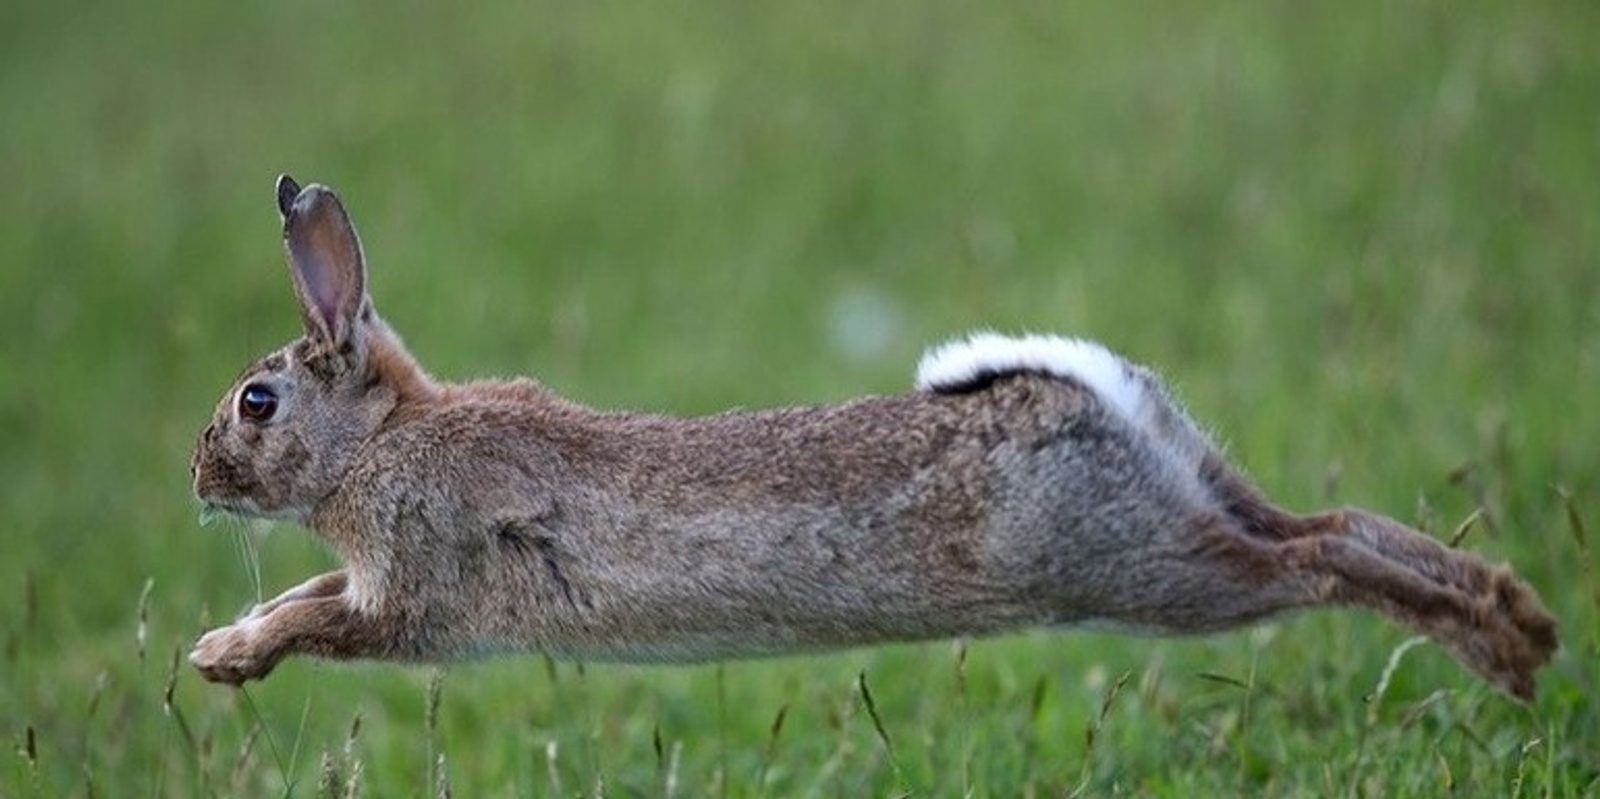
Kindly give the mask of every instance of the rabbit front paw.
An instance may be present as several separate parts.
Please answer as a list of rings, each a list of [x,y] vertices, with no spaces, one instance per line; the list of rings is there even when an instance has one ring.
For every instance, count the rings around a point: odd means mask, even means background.
[[[248,679],[259,679],[271,671],[277,659],[260,634],[261,620],[253,615],[244,621],[210,631],[201,637],[188,658],[206,680],[239,686]]]

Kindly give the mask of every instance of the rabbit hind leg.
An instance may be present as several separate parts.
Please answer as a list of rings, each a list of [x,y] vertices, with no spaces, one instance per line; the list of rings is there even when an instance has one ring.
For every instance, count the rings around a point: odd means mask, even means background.
[[[1175,633],[1205,633],[1241,627],[1289,610],[1323,606],[1356,606],[1372,610],[1438,641],[1473,670],[1512,695],[1525,699],[1533,692],[1533,673],[1548,660],[1554,648],[1554,633],[1547,616],[1527,617],[1515,595],[1509,604],[1501,600],[1507,581],[1474,577],[1498,586],[1501,593],[1469,591],[1367,545],[1359,536],[1333,528],[1279,538],[1265,537],[1227,518],[1196,524],[1158,551],[1144,553],[1139,573],[1129,574],[1128,585],[1138,586],[1099,614],[1127,627]],[[1333,516],[1315,523],[1329,525]]]
[[[1486,573],[1462,580],[1440,580],[1436,568],[1416,568],[1403,559],[1372,547],[1356,535],[1314,535],[1292,539],[1276,545],[1288,571],[1305,576],[1318,595],[1314,603],[1363,606],[1434,639],[1452,652],[1463,663],[1506,692],[1525,700],[1532,696],[1535,672],[1550,659],[1556,645],[1553,621],[1539,609],[1527,606],[1531,594],[1502,569],[1497,571],[1463,553],[1446,552],[1464,560],[1451,566],[1457,569],[1479,568]],[[1489,591],[1464,591],[1459,582],[1491,584]]]

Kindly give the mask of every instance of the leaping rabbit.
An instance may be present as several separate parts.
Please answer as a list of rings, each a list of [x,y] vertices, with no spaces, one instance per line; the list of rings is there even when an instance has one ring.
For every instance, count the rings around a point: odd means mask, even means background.
[[[208,680],[237,684],[267,675],[286,655],[432,662],[512,649],[594,661],[698,661],[1077,624],[1175,635],[1226,630],[1293,609],[1327,605],[1364,606],[1431,637],[1492,684],[1524,700],[1557,645],[1556,625],[1531,589],[1504,567],[1447,547],[1384,516],[1353,508],[1297,516],[1270,503],[1230,465],[1150,373],[1094,343],[1068,338],[979,334],[933,349],[921,360],[914,392],[825,406],[730,412],[698,418],[597,411],[562,399],[531,380],[440,383],[424,372],[372,307],[360,242],[336,194],[282,177],[276,186],[287,258],[304,325],[304,336],[248,367],[223,397],[192,454],[193,490],[210,510],[297,521],[329,541],[346,566],[306,581],[198,640],[190,660]]]

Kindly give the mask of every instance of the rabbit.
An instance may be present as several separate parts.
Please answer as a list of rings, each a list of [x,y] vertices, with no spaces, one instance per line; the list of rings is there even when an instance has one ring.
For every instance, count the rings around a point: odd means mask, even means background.
[[[298,522],[326,540],[344,562],[200,637],[189,659],[207,680],[236,685],[264,677],[288,655],[429,663],[518,650],[592,661],[690,662],[1077,625],[1154,634],[1200,634],[1237,628],[1292,610],[1323,606],[1363,607],[1429,636],[1496,687],[1525,702],[1558,645],[1556,625],[1534,592],[1507,569],[1440,543],[1392,519],[1355,507],[1298,515],[1271,504],[1218,450],[1150,371],[1084,339],[978,333],[931,350],[920,362],[913,392],[820,406],[729,412],[694,418],[589,409],[526,379],[444,383],[429,377],[373,307],[358,235],[334,191],[282,176],[276,184],[286,255],[305,335],[244,369],[199,437],[190,463],[195,494],[207,510]]]

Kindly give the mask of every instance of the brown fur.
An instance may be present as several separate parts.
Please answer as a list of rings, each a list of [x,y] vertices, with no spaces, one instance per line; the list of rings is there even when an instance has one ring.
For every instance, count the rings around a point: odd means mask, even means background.
[[[571,403],[526,380],[443,385],[428,378],[372,309],[356,235],[332,191],[289,183],[279,190],[289,260],[307,336],[244,371],[201,436],[192,462],[197,496],[215,508],[300,521],[333,544],[346,568],[313,579],[202,638],[190,658],[207,678],[235,684],[265,675],[286,655],[434,661],[505,649],[593,659],[686,661],[1007,631],[1038,625],[1098,624],[1164,633],[1200,633],[1238,627],[1287,610],[1335,603],[1368,608],[1433,637],[1493,684],[1523,699],[1532,695],[1533,676],[1557,648],[1555,625],[1530,589],[1505,570],[1357,508],[1297,517],[1271,505],[1221,457],[1146,371],[1132,371],[1161,403],[1141,421],[1129,420],[1077,379],[1033,372],[1000,373],[959,391],[925,390],[840,404],[687,418],[597,411]],[[278,414],[265,421],[244,418],[238,400],[245,386],[265,386],[279,398]]]

